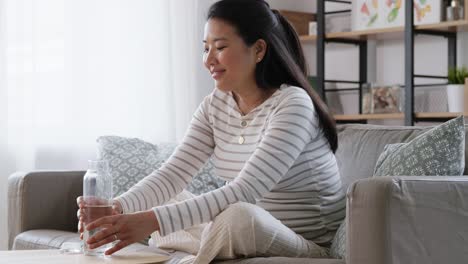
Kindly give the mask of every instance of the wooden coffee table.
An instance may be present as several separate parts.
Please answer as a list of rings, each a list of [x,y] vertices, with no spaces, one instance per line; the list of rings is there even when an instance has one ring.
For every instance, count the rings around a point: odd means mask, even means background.
[[[111,256],[107,257],[86,256],[82,254],[64,254],[60,253],[60,250],[28,250],[6,251],[0,251],[0,263],[31,264],[47,263],[50,264],[61,264],[65,263],[74,264],[100,264],[104,263],[121,264],[138,264],[161,263],[170,259],[170,257],[168,256],[156,253],[149,250],[140,250],[136,251],[131,249],[127,250],[124,249],[115,253]]]

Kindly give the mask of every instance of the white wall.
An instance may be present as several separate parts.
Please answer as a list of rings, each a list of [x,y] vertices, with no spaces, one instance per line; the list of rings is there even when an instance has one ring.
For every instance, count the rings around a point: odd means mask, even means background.
[[[210,6],[218,0],[200,0],[198,8],[199,21],[197,21],[198,25],[199,45],[200,54],[199,59],[199,67],[196,68],[197,74],[197,84],[201,87],[197,88],[199,100],[201,102],[203,98],[211,92],[214,88],[214,82],[211,76],[204,66],[202,60],[203,42],[204,27],[206,22],[206,18],[207,12]]]
[[[7,249],[7,245],[8,239],[7,240],[6,214],[5,214],[7,206],[7,187],[5,183],[6,181],[6,177],[5,172],[10,171],[13,166],[11,163],[11,159],[9,158],[7,153],[0,151],[0,160],[5,162],[0,164],[0,182],[3,184],[0,184],[0,250],[4,250]],[[7,149],[6,139],[7,135],[4,131],[6,131],[6,119],[8,114],[7,111],[7,105],[6,101],[7,95],[6,91],[0,88],[0,149]],[[3,1],[0,1],[0,36],[3,36],[5,30],[5,26],[4,3]],[[5,85],[5,70],[2,68],[5,64],[0,63],[0,86]],[[0,51],[5,51],[4,40],[0,37]],[[0,61],[5,61],[5,52],[0,52],[0,57]]]

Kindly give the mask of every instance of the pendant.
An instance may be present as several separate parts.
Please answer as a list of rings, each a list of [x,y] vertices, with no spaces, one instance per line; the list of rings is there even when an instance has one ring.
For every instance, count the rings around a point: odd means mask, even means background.
[[[238,142],[239,144],[243,144],[245,142],[245,138],[243,136],[239,136]]]

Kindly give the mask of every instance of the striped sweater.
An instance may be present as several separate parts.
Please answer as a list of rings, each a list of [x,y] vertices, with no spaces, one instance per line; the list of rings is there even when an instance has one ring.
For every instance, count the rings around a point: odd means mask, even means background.
[[[221,212],[231,204],[241,201],[255,204],[265,209],[284,224],[307,239],[320,244],[330,242],[345,213],[345,200],[336,160],[327,141],[318,125],[318,120],[311,99],[303,89],[296,87],[283,85],[273,95],[246,115],[242,115],[231,93],[226,93],[216,89],[204,99],[194,115],[186,135],[181,143],[163,166],[142,180],[117,199],[121,204],[124,212],[134,212],[153,208],[160,225],[160,234],[164,236],[170,233],[213,220]],[[216,175],[228,182],[225,186],[185,201],[174,204],[163,205],[171,198],[178,194],[187,186],[191,179],[212,155]]]

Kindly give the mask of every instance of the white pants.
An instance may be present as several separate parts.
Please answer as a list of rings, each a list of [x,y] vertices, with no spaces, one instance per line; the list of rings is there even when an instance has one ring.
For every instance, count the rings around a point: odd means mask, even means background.
[[[238,202],[230,206],[222,212],[211,222],[193,227],[188,229],[175,232],[161,238],[157,232],[152,237],[154,243],[158,248],[172,249],[187,252],[197,256],[191,258],[194,263],[209,263],[215,259],[233,259],[243,257],[268,257],[272,256],[293,257],[328,257],[327,250],[304,238],[287,227],[261,207],[251,204],[243,202]],[[179,201],[194,195],[183,192],[177,197]]]

